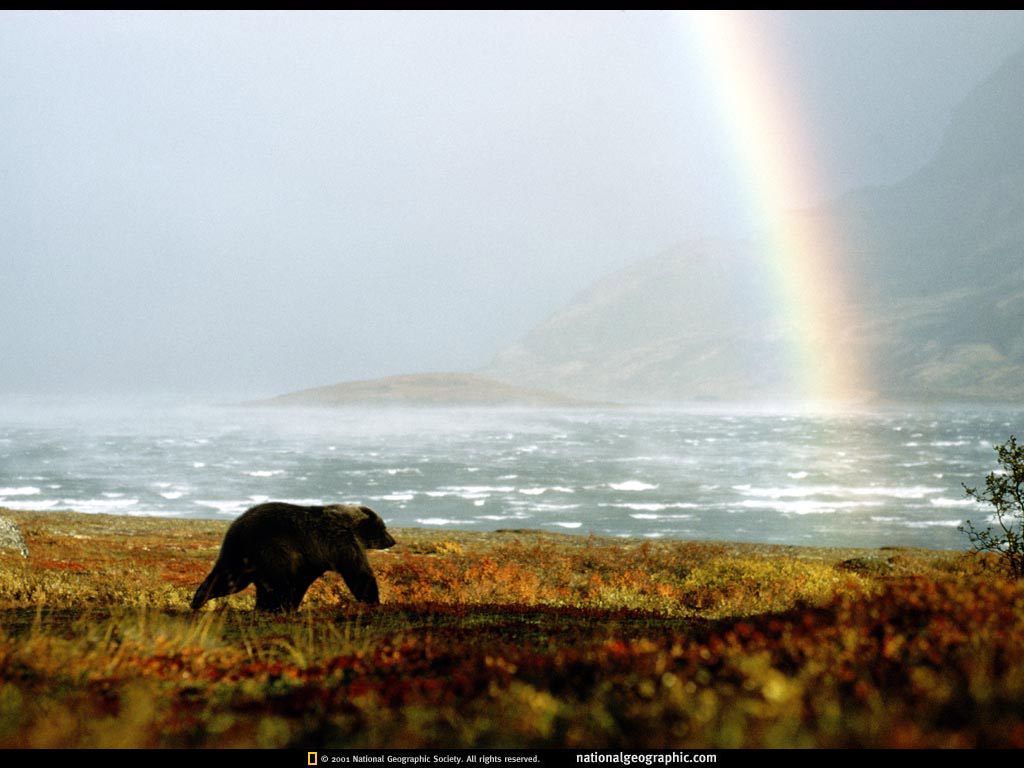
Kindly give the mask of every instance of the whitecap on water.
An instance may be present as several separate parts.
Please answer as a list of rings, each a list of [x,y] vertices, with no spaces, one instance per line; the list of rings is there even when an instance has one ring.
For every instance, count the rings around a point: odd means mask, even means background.
[[[614,490],[623,491],[636,492],[656,489],[660,486],[657,484],[651,484],[635,480],[630,480],[619,483],[609,483],[608,486]]]
[[[700,505],[693,503],[683,502],[677,503],[604,503],[597,505],[601,507],[621,508],[634,510],[651,512],[662,511],[668,509],[696,509]]]
[[[778,487],[753,487],[748,484],[731,486],[734,490],[739,491],[742,495],[764,497],[773,499],[798,497],[821,496],[847,497],[852,496],[878,496],[901,499],[920,499],[930,494],[943,492],[944,488],[927,486],[888,487],[876,486],[867,486],[857,487],[830,485]]]
[[[932,506],[942,508],[982,508],[984,505],[972,499],[953,499],[940,497],[938,498],[930,498],[929,501]]]
[[[423,525],[439,526],[452,525],[475,524],[476,520],[459,520],[443,518],[424,518],[420,519],[416,519],[416,523]]]
[[[61,504],[66,507],[75,511],[92,514],[105,513],[121,513],[136,505],[139,500],[135,498],[127,499],[63,499]]]
[[[215,510],[218,514],[235,515],[245,511],[248,505],[249,501],[216,501],[196,500],[192,503],[199,506]]]
[[[549,491],[555,493],[566,493],[570,494],[575,493],[574,489],[563,486],[554,486],[552,487],[535,487],[518,489],[518,493],[526,495],[540,495]]]
[[[23,487],[8,487],[0,488],[0,497],[13,496],[37,495],[41,493],[40,488],[31,486],[25,486]]]
[[[171,512],[165,510],[149,509],[129,509],[124,514],[130,517],[185,517],[181,513]]]
[[[443,486],[438,489],[433,491],[426,491],[425,495],[432,498],[455,497],[471,500],[484,499],[489,498],[492,493],[512,493],[515,489],[511,486]]]
[[[634,519],[651,520],[673,520],[692,519],[694,515],[684,514],[673,514],[661,515],[653,513],[630,513],[629,516]]]
[[[4,506],[17,510],[32,511],[38,511],[56,508],[62,503],[56,500],[26,500],[19,499],[12,501],[5,501]]]
[[[762,500],[746,500],[734,505],[741,508],[754,509],[770,509],[785,514],[794,514],[798,515],[811,514],[824,514],[833,513],[841,510],[865,507],[878,507],[883,506],[883,502],[877,501],[822,501],[805,499],[796,501]]]
[[[920,499],[930,494],[943,492],[944,488],[927,486],[887,487],[870,486],[850,489],[850,493],[854,495],[879,496],[884,496],[892,498],[907,499]]]

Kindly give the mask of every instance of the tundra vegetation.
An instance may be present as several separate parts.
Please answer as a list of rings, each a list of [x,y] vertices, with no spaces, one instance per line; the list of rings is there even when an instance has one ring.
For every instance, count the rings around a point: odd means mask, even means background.
[[[357,604],[335,573],[316,581],[296,613],[256,613],[252,588],[191,613],[188,601],[216,558],[227,522],[3,511],[20,526],[31,556],[0,549],[0,747],[690,747],[1024,747],[1024,583],[983,567],[998,555],[888,549],[859,551],[660,540],[624,540],[525,532],[473,533],[396,529],[396,547],[368,553],[380,584],[382,606]]]

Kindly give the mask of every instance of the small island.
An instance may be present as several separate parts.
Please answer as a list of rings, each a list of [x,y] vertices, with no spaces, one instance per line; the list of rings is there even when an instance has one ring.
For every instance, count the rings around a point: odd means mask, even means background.
[[[375,379],[350,381],[288,393],[268,399],[246,402],[250,406],[300,406],[329,407],[370,404],[377,405],[516,407],[592,407],[613,405],[612,403],[581,400],[556,392],[513,385],[473,373],[449,372],[398,375]]]

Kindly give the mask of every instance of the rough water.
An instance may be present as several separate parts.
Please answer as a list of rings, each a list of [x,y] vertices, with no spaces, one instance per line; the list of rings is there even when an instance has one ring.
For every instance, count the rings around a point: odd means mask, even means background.
[[[8,405],[0,408],[0,507],[183,517],[230,518],[266,499],[307,503],[360,502],[378,509],[389,525],[480,530],[524,528],[598,535],[708,539],[837,546],[967,548],[966,537],[956,529],[965,518],[984,522],[992,510],[966,500],[961,483],[983,486],[985,474],[996,468],[993,445],[1024,432],[1024,411],[1010,408],[893,408],[839,415],[815,415],[783,410],[667,409],[548,410],[482,409],[259,409],[232,407],[48,407]]]

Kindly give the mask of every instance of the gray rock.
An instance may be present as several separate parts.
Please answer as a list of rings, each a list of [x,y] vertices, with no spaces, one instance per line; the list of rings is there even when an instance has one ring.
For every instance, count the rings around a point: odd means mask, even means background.
[[[878,576],[893,573],[894,565],[892,558],[885,559],[873,557],[856,557],[842,561],[836,566],[838,569],[845,570],[866,575],[873,575]]]
[[[0,517],[0,548],[17,550],[24,557],[28,558],[28,551],[19,529],[17,525],[12,521],[4,517]]]

